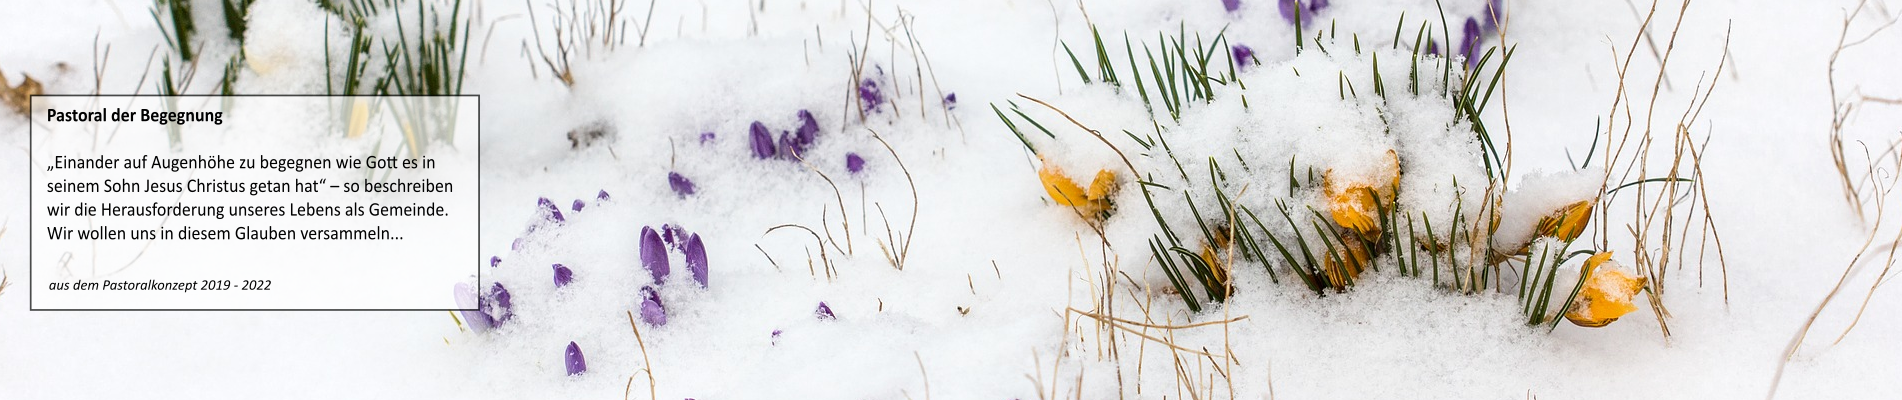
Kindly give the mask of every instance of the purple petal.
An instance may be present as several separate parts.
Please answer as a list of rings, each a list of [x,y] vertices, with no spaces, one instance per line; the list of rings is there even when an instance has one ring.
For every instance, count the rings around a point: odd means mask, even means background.
[[[857,89],[859,98],[862,102],[862,106],[865,111],[874,111],[882,104],[884,98],[875,80],[868,78],[861,81]]]
[[[572,210],[577,212],[582,210],[585,204],[580,200],[578,199],[573,201],[572,206]]]
[[[852,153],[848,153],[846,157],[846,166],[848,171],[852,173],[859,173],[863,169],[865,160],[860,156],[854,152]]]
[[[497,256],[492,256],[490,260],[490,266],[492,267],[496,267],[500,265],[501,259]]]
[[[774,157],[776,153],[771,133],[761,122],[755,121],[750,125],[751,146],[755,157],[761,159],[766,159]]]
[[[836,320],[835,315],[830,307],[826,303],[822,301],[818,305],[814,312],[816,318],[823,320]]]
[[[1279,0],[1278,9],[1284,20],[1291,24],[1295,23],[1297,18],[1297,11],[1299,11],[1298,17],[1302,26],[1317,26],[1317,24],[1310,22],[1318,19],[1314,17],[1320,10],[1327,8],[1328,4],[1328,0]]]
[[[603,201],[610,200],[610,196],[605,190],[601,190],[597,195],[597,201]]]
[[[784,331],[780,330],[780,329],[776,329],[771,332],[771,345],[777,345],[778,340]]]
[[[1482,41],[1483,37],[1480,28],[1479,22],[1474,18],[1469,17],[1465,22],[1462,30],[1465,38],[1460,45],[1460,54],[1466,58],[1466,63],[1468,67],[1473,67],[1479,60],[1475,57],[1475,53],[1478,43]]]
[[[656,292],[650,287],[643,287],[640,292],[642,297],[641,312],[641,316],[644,322],[654,326],[664,326],[667,322],[667,316],[664,308]]]
[[[1229,12],[1233,12],[1238,10],[1240,6],[1240,0],[1222,0],[1223,5],[1225,10]]]
[[[687,239],[684,250],[687,268],[697,283],[704,288],[708,286],[708,264],[706,252],[701,239],[697,234],[693,234]]]
[[[512,306],[511,295],[500,282],[493,284],[489,293],[479,303],[477,308],[481,313],[485,314],[492,320],[491,324],[498,327],[508,320],[512,318]]]
[[[946,95],[943,101],[944,106],[948,109],[956,109],[957,97],[954,92]]]
[[[1429,40],[1427,47],[1427,54],[1436,55],[1441,54],[1438,48],[1437,41]]]
[[[669,224],[664,224],[660,231],[663,242],[668,246],[676,250],[681,250],[688,233],[681,227]]]
[[[677,172],[670,172],[668,175],[668,181],[671,188],[677,195],[683,197],[693,195],[696,191],[696,187],[692,181]]]
[[[454,288],[454,296],[463,320],[472,330],[478,333],[485,332],[494,327],[494,321],[490,316],[481,310],[481,302],[474,288],[467,283],[457,283]]]
[[[568,345],[565,352],[565,361],[567,374],[571,376],[578,375],[585,372],[587,369],[586,362],[580,349],[575,342],[571,341]]]
[[[803,154],[812,144],[816,140],[816,136],[820,129],[818,124],[812,114],[807,110],[800,110],[797,114],[802,123],[793,133],[792,148],[798,153]]]
[[[699,135],[699,142],[704,145],[715,140],[717,136],[714,132],[704,132]]]
[[[641,234],[640,243],[640,256],[643,265],[650,273],[655,283],[661,283],[670,271],[668,256],[667,252],[658,233],[650,227],[644,227]]]
[[[562,287],[572,282],[573,278],[573,274],[572,270],[559,263],[553,264],[553,280],[556,287]]]
[[[1238,69],[1246,70],[1246,68],[1255,64],[1256,62],[1253,49],[1243,44],[1236,44],[1231,47],[1232,58],[1238,67]]]
[[[780,151],[787,156],[801,156],[801,154],[805,154],[805,149],[799,149],[799,145],[797,143],[793,143],[793,133],[790,131],[780,131]]]
[[[566,222],[558,207],[552,201],[545,197],[540,197],[538,200],[538,206],[544,210],[543,219],[559,223]]]

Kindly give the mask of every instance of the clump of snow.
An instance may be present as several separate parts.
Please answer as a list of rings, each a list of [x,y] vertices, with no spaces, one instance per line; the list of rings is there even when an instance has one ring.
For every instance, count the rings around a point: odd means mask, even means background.
[[[1517,249],[1534,239],[1535,229],[1541,219],[1558,212],[1568,205],[1581,201],[1595,201],[1605,177],[1603,169],[1590,168],[1584,169],[1549,171],[1529,174],[1519,179],[1515,187],[1505,194],[1499,215],[1500,221],[1494,245],[1502,249]]]

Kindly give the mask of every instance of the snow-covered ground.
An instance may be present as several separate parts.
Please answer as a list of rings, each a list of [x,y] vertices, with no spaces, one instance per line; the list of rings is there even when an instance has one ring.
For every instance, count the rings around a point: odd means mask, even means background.
[[[548,36],[550,9],[534,0],[475,3],[466,92],[482,95],[483,250],[486,279],[508,285],[514,316],[492,331],[470,332],[445,312],[29,312],[25,296],[27,189],[0,191],[0,265],[17,284],[0,294],[0,398],[647,398],[676,399],[863,398],[1027,399],[1036,398],[1752,398],[1768,395],[1787,346],[1871,233],[1845,202],[1830,151],[1830,59],[1852,1],[1701,1],[1690,4],[1672,43],[1680,2],[1662,0],[1652,25],[1656,52],[1672,52],[1653,125],[1667,131],[1699,88],[1717,84],[1691,131],[1703,148],[1703,186],[1726,247],[1721,271],[1714,252],[1668,273],[1669,338],[1646,306],[1605,328],[1527,328],[1512,293],[1461,295],[1389,272],[1370,272],[1346,294],[1318,296],[1285,278],[1276,284],[1254,263],[1234,269],[1235,297],[1195,315],[1172,293],[1131,225],[1110,223],[1110,251],[1073,210],[1053,205],[1038,179],[1036,161],[989,108],[1042,110],[1018,94],[1052,101],[1089,125],[1147,124],[1141,107],[1080,84],[1058,39],[1087,58],[1092,23],[1108,38],[1154,42],[1157,32],[1216,33],[1254,49],[1263,69],[1244,73],[1254,106],[1296,111],[1335,97],[1333,77],[1321,93],[1275,76],[1294,56],[1292,30],[1271,1],[1246,0],[1232,13],[1219,1],[668,1],[627,3],[628,20],[652,24],[629,32],[622,46],[575,54],[571,88],[552,78],[534,47],[528,4]],[[1624,61],[1650,3],[1508,0],[1507,42],[1518,46],[1500,95],[1484,115],[1495,131],[1510,125],[1515,178],[1565,170],[1591,146],[1594,127],[1608,118]],[[56,93],[153,93],[140,82],[149,52],[167,53],[145,2],[4,0],[0,67],[9,83],[29,73]],[[1856,269],[1781,376],[1781,398],[1887,399],[1902,391],[1902,294],[1881,286],[1851,334],[1838,341],[1884,264],[1885,248]],[[325,34],[336,49],[349,37],[308,0],[259,0],[254,6],[240,93],[322,93]],[[668,315],[664,326],[642,321],[642,230],[666,225],[703,238],[710,272],[705,289],[689,278],[684,251],[666,251],[674,272],[655,290]],[[1411,26],[1441,13],[1431,0],[1335,0],[1315,17],[1371,47],[1387,47],[1403,11]],[[1888,30],[1839,56],[1834,85],[1876,97],[1902,97],[1902,30]],[[1174,325],[1244,318],[1228,324],[1147,333],[1211,356],[1180,352],[1065,310],[1096,310],[1105,286],[1116,293],[1107,309],[1118,317]],[[27,187],[27,119],[0,111],[0,187]],[[749,135],[756,120],[774,138],[801,125],[801,109],[821,128],[803,160],[758,157]],[[1878,151],[1902,132],[1902,108],[1870,102],[1846,127],[1846,137]],[[889,103],[859,121],[851,57],[860,49]],[[1640,41],[1629,70],[1633,101],[1648,102],[1659,59]],[[1850,39],[1893,20],[1902,8],[1873,0],[1853,25]],[[199,21],[209,55],[235,53],[214,16]],[[1071,174],[1122,165],[1112,154],[1078,154]],[[1446,0],[1450,24],[1481,13],[1484,0]],[[1103,152],[1060,117],[1046,112],[1045,127],[1070,130],[1069,146]],[[567,375],[563,351],[571,341],[586,355],[587,373]],[[566,223],[546,223],[537,199],[559,204]],[[557,288],[550,276],[556,262],[573,270],[574,283]],[[590,145],[570,141],[571,132],[607,131]],[[677,194],[670,172],[692,181],[692,195]],[[1194,118],[1238,118],[1218,104]],[[112,49],[96,86],[94,53]],[[1122,201],[1122,213],[1144,218],[1141,204]],[[201,78],[189,93],[207,93],[214,78]],[[1630,215],[1608,221],[1619,238]],[[956,95],[956,106],[945,112],[940,93]]]

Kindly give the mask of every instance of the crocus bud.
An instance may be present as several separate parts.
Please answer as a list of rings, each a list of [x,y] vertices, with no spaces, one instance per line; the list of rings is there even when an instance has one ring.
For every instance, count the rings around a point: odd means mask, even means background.
[[[955,93],[947,93],[943,101],[943,103],[946,109],[951,110],[956,109],[957,97]]]
[[[857,89],[858,95],[862,103],[862,108],[866,111],[875,111],[884,100],[881,90],[879,89],[877,81],[867,78],[862,80]]]
[[[664,224],[660,231],[663,243],[676,250],[681,250],[683,243],[686,238],[688,233],[681,227],[669,224]]]
[[[1238,10],[1240,6],[1241,0],[1221,0],[1225,10],[1229,12],[1234,12]]]
[[[749,128],[750,134],[750,141],[754,157],[761,159],[767,159],[775,156],[776,150],[771,133],[760,121],[754,121]]]
[[[454,295],[463,321],[474,331],[478,333],[485,332],[494,327],[494,321],[489,315],[482,311],[481,302],[474,287],[467,283],[457,283],[454,288]]]
[[[573,201],[572,206],[572,210],[577,212],[582,210],[585,204],[580,200],[578,199]]]
[[[818,305],[814,312],[815,318],[822,320],[837,320],[831,308],[826,303],[822,301]]]
[[[640,257],[643,265],[650,273],[655,283],[661,283],[670,271],[668,256],[667,252],[658,233],[650,227],[643,227],[640,240]]]
[[[701,239],[697,234],[692,234],[688,238],[684,247],[685,256],[687,268],[697,283],[704,288],[708,286],[708,264],[706,252]]]
[[[667,322],[667,316],[664,308],[656,292],[650,287],[643,287],[640,292],[642,298],[641,311],[642,320],[653,326],[664,326]]]
[[[565,219],[557,206],[552,201],[545,197],[540,197],[538,200],[538,206],[544,210],[543,217],[544,219],[558,223],[565,222]]]
[[[668,181],[671,188],[678,196],[684,197],[695,194],[696,187],[692,181],[677,172],[669,172],[668,177]]]
[[[849,172],[855,174],[861,172],[864,166],[865,160],[855,152],[846,154],[846,167]]]
[[[597,195],[596,201],[605,201],[610,200],[610,196],[605,190],[601,190]]]
[[[802,124],[793,132],[791,143],[795,152],[802,154],[810,147],[815,140],[820,128],[812,114],[807,110],[799,110],[797,114]]]
[[[566,348],[565,355],[565,361],[567,374],[571,376],[582,374],[587,370],[585,359],[577,343],[571,341]]]
[[[1254,52],[1251,47],[1241,44],[1236,44],[1231,47],[1232,58],[1238,69],[1243,70],[1256,64]]]
[[[496,267],[500,265],[501,259],[497,256],[492,256],[489,263],[491,267]]]
[[[1478,45],[1483,39],[1480,24],[1477,19],[1469,17],[1463,25],[1462,31],[1464,39],[1461,43],[1459,49],[1460,55],[1466,58],[1466,63],[1468,67],[1475,67],[1479,60],[1476,56],[1476,52]]]
[[[1565,317],[1576,325],[1584,327],[1602,327],[1637,309],[1633,299],[1646,284],[1647,278],[1632,274],[1626,267],[1611,259],[1612,252],[1603,252],[1590,257],[1585,263],[1586,280],[1571,308],[1567,310]]]
[[[1313,16],[1328,6],[1328,0],[1279,0],[1279,11],[1284,20],[1291,24],[1295,23],[1297,18],[1297,13],[1300,20],[1300,24],[1304,26],[1318,26],[1318,24],[1311,22],[1317,20]]]
[[[556,287],[562,287],[572,282],[573,278],[572,270],[559,263],[553,264],[553,280]]]
[[[478,310],[487,315],[493,320],[492,325],[499,327],[508,320],[512,318],[512,308],[511,295],[501,283],[497,282],[492,285],[490,292],[478,306]]]

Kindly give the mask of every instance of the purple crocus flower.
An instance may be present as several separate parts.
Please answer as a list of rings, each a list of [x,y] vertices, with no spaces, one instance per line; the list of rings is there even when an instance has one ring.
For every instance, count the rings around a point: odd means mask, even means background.
[[[1229,12],[1234,12],[1238,10],[1240,6],[1241,0],[1221,0],[1225,10]]]
[[[668,181],[671,188],[678,196],[683,197],[693,195],[696,191],[696,187],[692,181],[677,172],[669,172],[668,177]]]
[[[544,210],[543,217],[544,219],[558,223],[565,222],[565,219],[556,205],[552,201],[545,197],[540,197],[538,200],[538,206]]]
[[[831,308],[826,303],[822,301],[818,305],[814,312],[816,318],[823,320],[836,320],[836,317]]]
[[[640,314],[643,321],[655,326],[664,326],[667,322],[667,315],[658,295],[651,287],[644,287],[639,291],[642,298],[641,310]]]
[[[774,157],[776,152],[771,133],[760,121],[754,121],[749,128],[751,141],[750,141],[754,157],[761,159],[766,159]]]
[[[1469,17],[1463,25],[1462,32],[1465,38],[1461,43],[1459,49],[1459,54],[1465,58],[1466,63],[1469,68],[1474,67],[1478,60],[1475,53],[1476,49],[1483,38],[1481,28],[1477,19]]]
[[[717,136],[714,132],[704,132],[699,135],[699,140],[700,144],[706,144],[715,140]]]
[[[952,110],[956,109],[957,97],[954,92],[946,95],[943,101],[944,106],[948,109]]]
[[[584,204],[581,200],[577,199],[572,202],[572,210],[577,212],[583,210]]]
[[[668,255],[659,234],[650,227],[643,227],[640,240],[640,257],[643,265],[650,273],[655,283],[660,283],[669,274],[670,270]]]
[[[565,355],[565,362],[567,374],[570,376],[578,375],[584,373],[587,369],[586,363],[583,355],[577,343],[571,341],[566,348]]]
[[[1429,40],[1427,47],[1427,54],[1435,55],[1439,55],[1440,53],[1437,45],[1437,41]]]
[[[508,320],[512,318],[512,308],[511,295],[501,283],[497,282],[492,285],[490,292],[478,305],[478,310],[492,319],[492,326],[499,326]]]
[[[517,238],[512,241],[511,250],[520,250],[524,246],[525,242],[525,238]]]
[[[573,274],[572,270],[559,263],[552,264],[553,272],[553,279],[554,283],[557,288],[565,286],[573,281]]]
[[[1243,70],[1257,63],[1254,52],[1251,47],[1241,44],[1236,44],[1231,47],[1232,58],[1238,69]]]
[[[501,259],[497,256],[492,256],[490,260],[489,261],[491,267],[496,267],[500,265]]]
[[[846,154],[846,167],[849,172],[855,174],[861,172],[864,166],[865,160],[860,156],[854,152]]]
[[[776,329],[771,332],[771,344],[776,346],[779,339],[783,332],[781,329]]]
[[[681,227],[669,224],[664,224],[660,231],[663,242],[668,246],[677,250],[681,250],[688,233]]]
[[[684,248],[686,266],[693,278],[700,286],[704,288],[708,286],[708,263],[706,251],[699,235],[693,233],[686,241]]]
[[[1328,0],[1279,0],[1278,8],[1283,19],[1291,24],[1296,23],[1297,17],[1301,20],[1300,24],[1304,26],[1316,26],[1316,24],[1309,22],[1315,20],[1314,16],[1321,10],[1328,6]]]
[[[462,318],[473,331],[480,333],[490,330],[495,324],[493,319],[486,313],[482,311],[481,302],[475,289],[469,283],[457,283],[454,288],[454,296]]]
[[[796,130],[792,132],[791,148],[795,153],[804,154],[805,150],[811,146],[815,140],[820,128],[812,114],[807,110],[799,110],[797,114],[801,122],[800,126]]]
[[[879,89],[877,81],[867,78],[862,80],[857,89],[864,111],[875,111],[884,100],[881,90]]]
[[[596,201],[605,201],[610,200],[610,196],[605,190],[601,190],[597,195]]]

